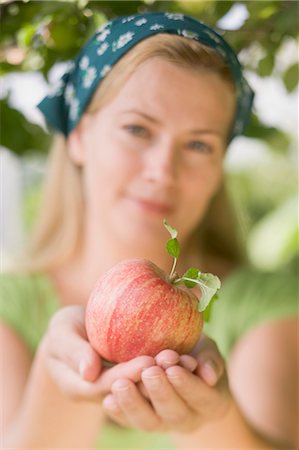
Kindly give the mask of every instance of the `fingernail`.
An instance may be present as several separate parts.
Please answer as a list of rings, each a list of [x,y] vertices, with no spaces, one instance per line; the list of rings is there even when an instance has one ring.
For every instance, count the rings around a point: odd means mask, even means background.
[[[141,373],[143,373],[143,372],[148,370],[150,367],[149,366],[145,366],[147,367],[143,367],[141,370]],[[156,366],[151,366],[154,367]]]
[[[154,375],[150,376],[148,375],[144,375],[143,378],[144,383],[151,388],[156,388],[154,389],[161,387],[162,384],[162,380],[160,376],[158,375]]]
[[[181,385],[182,381],[182,378],[176,374],[173,374],[170,367],[170,370],[166,370],[166,374],[168,378],[171,383],[177,386]]]
[[[181,365],[185,368],[191,372],[194,372],[198,365],[198,363],[196,359],[189,355],[181,355],[180,358],[180,365]]]
[[[175,359],[177,360],[171,360],[173,361],[167,360],[163,360],[162,363],[163,368],[165,369],[174,365],[177,365],[179,362],[179,358]]]
[[[214,386],[218,381],[218,376],[216,367],[214,362],[210,360],[208,361],[207,361],[202,365],[200,369],[200,373],[202,377],[209,385]]]

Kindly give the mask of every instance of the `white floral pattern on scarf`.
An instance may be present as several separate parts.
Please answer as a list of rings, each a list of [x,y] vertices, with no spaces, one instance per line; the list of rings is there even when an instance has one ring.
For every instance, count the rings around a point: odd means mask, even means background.
[[[123,19],[122,20],[122,24],[124,24],[130,22],[136,18],[136,15],[132,15],[127,17]]]
[[[127,33],[120,35],[117,41],[114,41],[112,45],[112,51],[114,52],[123,47],[129,42],[132,40],[135,34],[134,32],[127,32]]]
[[[110,71],[112,67],[109,65],[105,65],[100,73],[101,77],[105,77],[109,71]]]
[[[101,56],[106,52],[109,47],[109,44],[106,42],[105,42],[97,49],[97,53],[100,57]]]
[[[157,30],[164,29],[164,26],[160,24],[156,23],[157,24],[152,24],[154,25],[150,26],[150,30],[154,30],[152,31]]]
[[[147,23],[147,20],[145,18],[141,18],[143,19],[140,19],[135,22],[134,21],[134,25],[139,26],[141,26]]]
[[[110,29],[106,28],[104,28],[97,37],[96,40],[101,42],[105,41],[110,34],[111,33]]]
[[[198,39],[199,37],[197,33],[187,30],[184,29],[180,31],[180,34],[185,37],[187,38],[194,39]]]
[[[83,87],[86,88],[90,88],[93,82],[96,78],[97,72],[96,68],[92,66],[91,66],[87,68],[83,76]]]
[[[183,22],[184,18],[184,14],[178,13],[165,13],[165,15],[168,19],[175,20],[182,20]]]

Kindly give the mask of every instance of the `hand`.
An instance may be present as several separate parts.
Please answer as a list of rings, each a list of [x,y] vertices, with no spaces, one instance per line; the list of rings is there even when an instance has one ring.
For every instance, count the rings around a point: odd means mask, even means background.
[[[175,352],[168,350],[160,353],[156,358],[157,365],[143,370],[141,376],[146,394],[145,396],[136,385],[126,378],[120,378],[112,384],[111,392],[103,401],[104,408],[111,419],[124,426],[129,426],[148,431],[170,430],[174,431],[189,432],[199,428],[205,421],[214,420],[224,414],[229,404],[230,397],[224,363],[214,342],[205,337],[199,343],[193,352],[193,358],[189,355],[177,356],[181,365],[184,360],[192,363],[194,368],[194,359],[196,362],[193,374],[190,366],[186,368],[176,364],[163,368],[162,359],[168,351],[168,360],[170,353],[175,361]]]
[[[142,356],[125,363],[118,364],[111,367],[107,367],[100,357],[91,346],[88,341],[85,328],[85,311],[84,307],[78,306],[71,306],[60,309],[53,317],[49,324],[48,331],[43,339],[40,350],[43,354],[48,370],[56,384],[63,393],[75,400],[85,400],[99,402],[110,392],[112,383],[119,378],[123,377],[135,382],[140,381],[142,369],[155,365],[155,361],[152,357],[146,356]]]
[[[155,361],[158,366],[165,369],[174,365],[180,365],[192,372],[196,371],[197,375],[201,377],[208,385],[212,386],[216,385],[218,381],[221,377],[225,369],[224,361],[219,351],[215,342],[211,339],[204,335],[203,334],[190,355],[186,354],[181,355],[171,350],[165,350],[161,352],[155,357]]]

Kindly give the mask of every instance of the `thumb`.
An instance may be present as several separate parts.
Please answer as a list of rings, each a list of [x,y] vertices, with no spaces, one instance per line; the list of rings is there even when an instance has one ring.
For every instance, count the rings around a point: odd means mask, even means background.
[[[210,386],[215,386],[221,378],[225,371],[225,362],[215,342],[211,339],[206,336],[203,336],[200,341],[199,345],[197,347],[195,356],[198,362],[198,366],[196,371],[199,376]]]
[[[85,353],[79,360],[79,372],[81,377],[86,381],[92,382],[96,380],[99,376],[101,372],[102,368],[102,364],[100,356],[90,347],[85,351]]]
[[[84,320],[84,308],[77,306],[69,306],[61,309],[51,319],[46,337],[48,355],[54,360],[59,361],[67,366],[81,376],[81,378],[87,381],[94,381],[99,375],[102,369],[102,364],[100,355],[93,349],[88,340],[86,334]]]

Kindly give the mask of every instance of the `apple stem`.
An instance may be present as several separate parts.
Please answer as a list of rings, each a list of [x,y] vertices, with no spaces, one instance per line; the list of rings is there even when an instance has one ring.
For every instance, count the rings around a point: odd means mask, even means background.
[[[170,273],[169,277],[172,281],[174,275],[177,262],[177,258],[174,258],[174,260],[172,268]]]

